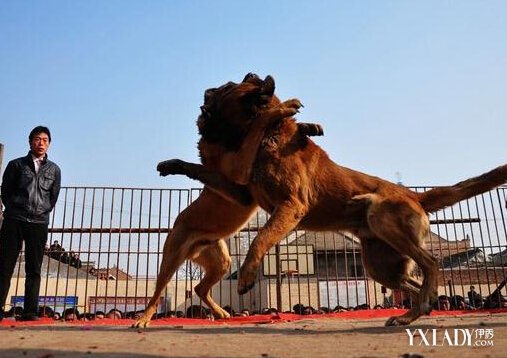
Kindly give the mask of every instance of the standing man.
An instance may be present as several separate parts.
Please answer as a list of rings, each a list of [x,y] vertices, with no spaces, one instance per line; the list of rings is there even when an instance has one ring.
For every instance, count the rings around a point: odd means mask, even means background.
[[[472,286],[470,286],[470,290],[467,294],[469,299],[469,305],[475,309],[482,308],[483,302],[482,296],[477,292],[476,293],[475,288],[472,284]]]
[[[24,312],[20,319],[25,321],[38,320],[38,304],[42,265],[45,247],[48,235],[49,215],[56,204],[60,189],[61,177],[60,168],[54,163],[47,159],[47,151],[51,142],[51,135],[49,129],[43,126],[38,126],[31,131],[29,137],[30,151],[27,156],[10,161],[5,169],[1,189],[2,200],[5,207],[4,219],[0,232],[0,321],[3,317],[5,303],[8,293],[13,272],[24,241],[25,247],[25,269],[26,273],[24,303]]]

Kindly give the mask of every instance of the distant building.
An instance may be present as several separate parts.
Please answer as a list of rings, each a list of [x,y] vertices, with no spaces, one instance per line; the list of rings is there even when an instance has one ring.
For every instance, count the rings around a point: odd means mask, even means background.
[[[494,266],[507,266],[507,249],[504,250],[498,253],[490,255],[490,259]]]
[[[103,280],[131,280],[133,277],[124,271],[119,268],[116,265],[110,268],[99,268],[97,269],[93,268],[89,270],[89,272],[92,276],[96,276],[98,279]]]

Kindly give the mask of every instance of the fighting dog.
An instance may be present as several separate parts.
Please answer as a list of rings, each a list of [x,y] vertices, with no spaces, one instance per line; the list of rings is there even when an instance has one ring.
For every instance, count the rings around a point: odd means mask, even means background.
[[[199,153],[203,164],[198,169],[206,172],[208,177],[213,177],[217,185],[212,188],[205,186],[199,197],[178,215],[164,245],[163,253],[154,293],[142,317],[134,323],[132,327],[147,327],[156,310],[160,296],[177,269],[187,258],[201,266],[206,274],[195,288],[196,293],[210,308],[216,318],[228,318],[229,314],[213,301],[210,292],[213,285],[218,282],[229,269],[231,262],[225,239],[231,236],[246,224],[250,218],[258,210],[258,205],[245,187],[233,182],[241,182],[241,177],[249,177],[252,164],[266,127],[298,112],[301,105],[298,100],[291,100],[281,103],[274,94],[274,82],[266,81],[263,86],[251,82],[251,76],[246,76],[241,91],[237,91],[236,83],[230,82],[218,88],[205,91],[205,106],[201,107],[201,113],[197,122],[201,138],[198,144]],[[303,138],[323,134],[322,128],[318,124],[306,123],[297,123],[298,133]],[[213,110],[216,100],[232,103],[230,107],[224,109],[223,113],[229,120],[225,122],[213,121],[216,117],[210,118],[208,110]],[[237,165],[238,157],[246,164],[242,167]],[[160,163],[158,169],[162,175],[164,163]],[[220,172],[230,173],[228,177],[221,177]],[[235,123],[234,118],[237,114],[239,122]],[[230,94],[228,89],[235,89]]]
[[[243,294],[252,288],[263,257],[267,251],[294,228],[318,231],[337,231],[346,230],[354,233],[360,238],[364,266],[370,277],[387,287],[408,291],[417,303],[405,314],[389,318],[385,325],[405,325],[430,312],[437,296],[437,262],[424,247],[424,243],[429,234],[429,223],[428,214],[501,185],[507,180],[507,164],[480,176],[469,179],[452,186],[436,188],[423,193],[417,193],[397,184],[338,165],[331,160],[326,153],[309,138],[300,134],[294,118],[285,118],[279,122],[273,123],[266,129],[255,158],[247,155],[234,163],[239,167],[219,171],[220,175],[204,170],[201,166],[175,159],[161,163],[158,169],[162,175],[183,174],[203,182],[206,186],[232,198],[250,194],[256,202],[272,215],[253,241],[239,273],[238,293]],[[249,119],[233,108],[247,108],[249,101],[242,101],[242,96],[232,94],[245,92],[245,82],[226,88],[221,88],[210,93],[204,105],[209,125],[217,126],[249,124]],[[263,80],[252,74],[249,82],[261,88],[274,81],[270,76]],[[415,262],[424,274],[422,283],[412,276]],[[223,142],[235,139],[223,136]],[[255,123],[249,130],[254,131]]]

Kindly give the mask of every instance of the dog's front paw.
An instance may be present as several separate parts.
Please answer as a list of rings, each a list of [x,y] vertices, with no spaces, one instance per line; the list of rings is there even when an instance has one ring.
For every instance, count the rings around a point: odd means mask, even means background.
[[[183,165],[183,161],[182,161],[178,159],[171,159],[169,160],[163,161],[159,163],[158,164],[156,169],[160,174],[160,176],[166,176],[172,174],[185,174],[184,168]]]
[[[410,324],[411,321],[408,319],[404,317],[398,316],[394,316],[396,317],[391,317],[385,322],[385,326],[387,327],[392,326],[397,326],[406,325]]]
[[[151,319],[145,315],[141,316],[136,322],[132,324],[131,328],[147,328],[150,324]]]
[[[283,102],[279,105],[280,115],[284,118],[293,116],[299,113],[299,109],[303,107],[304,107],[300,100],[296,98],[294,98]]]
[[[300,108],[302,108],[304,107],[300,100],[296,98],[292,98],[281,103],[280,106],[281,106],[287,109],[291,109],[295,111],[298,113]]]
[[[268,121],[277,121],[281,120],[285,118],[291,117],[299,113],[299,108],[303,107],[302,103],[298,99],[294,98],[281,103],[271,108],[264,112],[263,117],[268,119]]]
[[[230,319],[231,317],[229,313],[220,307],[215,307],[217,308],[212,309],[212,313],[215,318],[218,319]]]
[[[242,295],[246,293],[252,289],[254,287],[257,271],[256,269],[247,269],[243,267],[240,268],[240,273],[238,281],[238,285],[237,290],[240,295]]]

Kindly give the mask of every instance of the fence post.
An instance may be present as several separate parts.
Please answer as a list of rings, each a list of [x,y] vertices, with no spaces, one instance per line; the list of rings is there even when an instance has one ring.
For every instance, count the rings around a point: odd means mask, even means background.
[[[276,270],[276,303],[278,312],[281,313],[282,311],[282,303],[281,282],[281,273],[280,252],[280,245],[278,242],[275,246],[276,264],[275,266]]]
[[[2,181],[1,179],[2,177],[2,165],[4,150],[4,146],[1,142],[0,144],[0,185]],[[2,226],[3,218],[3,211],[2,209],[3,207],[1,195],[0,196],[0,227]]]

